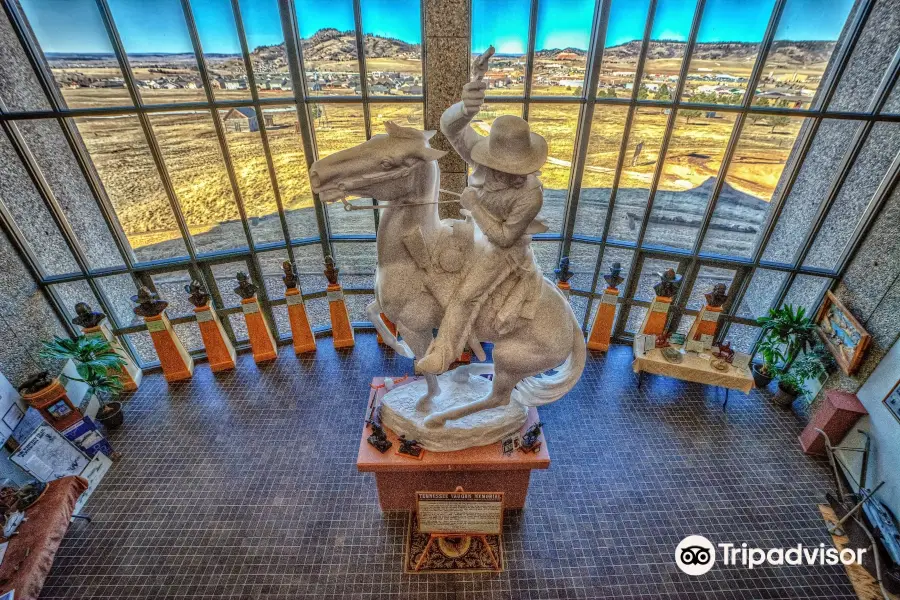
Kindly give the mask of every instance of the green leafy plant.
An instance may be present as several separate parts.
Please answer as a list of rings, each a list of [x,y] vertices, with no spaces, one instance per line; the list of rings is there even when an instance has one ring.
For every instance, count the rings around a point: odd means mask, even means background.
[[[759,344],[758,350],[763,359],[763,363],[758,369],[760,373],[766,377],[774,378],[778,375],[779,369],[779,365],[784,363],[785,359],[785,355],[782,351],[782,346],[774,336],[766,336]]]
[[[51,341],[45,341],[39,356],[46,358],[73,361],[79,376],[72,379],[86,383],[103,405],[121,394],[123,386],[118,376],[108,374],[125,366],[125,360],[115,352],[107,340],[97,337],[79,336],[73,339],[56,337]]]
[[[813,379],[817,380],[828,373],[833,367],[833,359],[826,349],[819,344],[809,351],[798,357],[789,370],[783,373],[779,379],[780,386],[795,395],[807,395],[807,391],[803,387],[806,381]]]
[[[800,353],[810,350],[816,341],[815,325],[806,315],[805,307],[795,307],[789,304],[777,309],[770,309],[768,315],[757,318],[757,323],[763,329],[763,340],[782,349],[783,357],[780,373],[785,374],[789,372]]]

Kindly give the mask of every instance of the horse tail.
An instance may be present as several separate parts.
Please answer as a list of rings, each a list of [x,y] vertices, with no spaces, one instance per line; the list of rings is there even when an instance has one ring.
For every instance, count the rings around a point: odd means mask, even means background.
[[[517,401],[526,406],[539,406],[555,402],[571,390],[580,378],[585,366],[587,353],[585,340],[579,325],[570,310],[573,325],[572,332],[573,337],[571,353],[563,364],[550,375],[544,374],[523,379],[515,388],[521,393],[517,396]]]
[[[401,355],[408,358],[415,358],[414,354],[408,345],[403,341],[398,339],[388,328],[381,317],[381,307],[377,300],[366,306],[366,313],[376,330],[381,336],[384,342]]]

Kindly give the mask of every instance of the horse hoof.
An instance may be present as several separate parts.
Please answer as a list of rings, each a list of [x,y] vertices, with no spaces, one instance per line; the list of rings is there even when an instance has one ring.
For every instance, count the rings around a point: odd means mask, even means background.
[[[416,404],[416,410],[422,412],[429,412],[432,407],[432,395],[426,394],[419,399]]]
[[[426,417],[424,421],[425,426],[429,428],[437,428],[443,426],[445,421],[441,416],[437,415],[431,415]]]

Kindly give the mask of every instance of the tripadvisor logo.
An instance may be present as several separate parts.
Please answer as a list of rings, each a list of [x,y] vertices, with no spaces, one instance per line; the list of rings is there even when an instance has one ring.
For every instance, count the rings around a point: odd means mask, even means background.
[[[821,543],[817,546],[809,547],[801,544],[788,548],[774,548],[766,549],[751,547],[746,544],[720,543],[715,545],[703,536],[691,535],[682,540],[675,549],[675,563],[684,573],[694,576],[702,575],[708,572],[716,562],[716,547],[721,551],[721,563],[728,566],[741,566],[752,569],[762,565],[780,566],[785,565],[818,565],[825,566],[862,564],[863,556],[868,549],[845,548],[841,550]]]

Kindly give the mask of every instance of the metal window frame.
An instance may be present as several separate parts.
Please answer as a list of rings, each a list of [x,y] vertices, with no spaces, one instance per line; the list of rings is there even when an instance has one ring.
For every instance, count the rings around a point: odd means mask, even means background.
[[[580,104],[561,233],[535,236],[535,241],[560,242],[559,257],[570,254],[573,242],[598,247],[590,288],[571,292],[588,300],[583,327],[587,329],[606,247],[634,251],[615,331],[617,340],[627,341],[624,328],[631,307],[648,304],[633,297],[640,270],[648,257],[676,261],[686,278],[668,325],[675,328],[681,316],[696,313],[686,308],[693,281],[703,265],[733,269],[737,273],[719,337],[726,336],[730,323],[754,324],[736,314],[757,268],[776,270],[788,273],[771,306],[781,304],[798,275],[827,277],[833,285],[839,280],[900,179],[900,156],[894,160],[862,215],[833,269],[808,267],[803,264],[875,122],[900,122],[900,114],[881,114],[881,109],[900,76],[900,49],[896,53],[868,109],[860,112],[830,110],[831,101],[872,11],[875,0],[859,0],[844,27],[844,38],[833,53],[810,109],[791,109],[753,105],[753,93],[771,49],[786,0],[776,0],[742,102],[736,106],[685,102],[682,97],[703,16],[705,0],[698,0],[672,101],[638,100],[658,0],[650,0],[630,98],[600,98],[596,96],[610,15],[610,2],[596,3],[586,64],[584,91],[580,97],[532,95],[539,0],[530,0],[524,96],[488,96],[487,102],[520,104],[527,120],[531,104]],[[210,270],[214,264],[243,260],[259,285],[266,316],[274,324],[272,308],[286,302],[267,298],[258,254],[282,249],[293,262],[295,247],[319,244],[324,255],[335,255],[335,244],[374,241],[374,234],[332,234],[326,208],[316,194],[312,194],[318,235],[292,239],[264,120],[260,118],[260,135],[283,237],[279,242],[254,243],[219,110],[251,106],[260,117],[267,107],[294,105],[307,167],[318,157],[310,104],[362,104],[366,138],[372,137],[370,103],[416,103],[424,107],[424,96],[373,96],[369,94],[361,0],[353,0],[360,96],[309,95],[294,0],[277,0],[293,91],[284,97],[260,98],[239,1],[230,1],[251,98],[218,101],[212,90],[190,0],[180,0],[207,101],[146,104],[142,99],[107,0],[95,0],[133,105],[75,109],[67,107],[24,15],[15,0],[0,0],[51,108],[47,110],[10,111],[0,103],[0,123],[78,265],[78,272],[48,276],[4,205],[0,201],[0,224],[70,333],[75,334],[54,285],[85,280],[120,335],[143,331],[145,326],[119,323],[97,278],[123,274],[152,286],[152,275],[182,269],[206,282],[223,318],[240,310],[225,304]],[[137,118],[186,248],[186,256],[149,261],[137,261],[72,119],[133,114]],[[202,110],[212,115],[217,138],[248,246],[198,255],[148,115],[186,109]],[[798,136],[782,175],[785,184],[777,196],[751,258],[702,253],[702,247],[745,122],[750,114],[806,117],[808,126]],[[689,251],[647,245],[645,235],[678,111],[681,106],[736,114],[735,122],[695,242]],[[94,269],[18,127],[19,120],[56,120],[122,257],[122,266]],[[762,258],[820,125],[825,118],[855,120],[859,125],[798,252],[791,263],[772,263]],[[662,107],[670,109],[637,241],[633,242],[608,237],[635,112],[642,107]],[[627,108],[605,220],[598,238],[574,232],[594,112],[604,106]],[[422,66],[427,51],[424,28],[425,8],[420,0]],[[324,297],[324,290],[303,292],[304,299]],[[178,316],[172,322],[187,322],[194,317]],[[371,289],[359,288],[347,293],[372,293]]]

